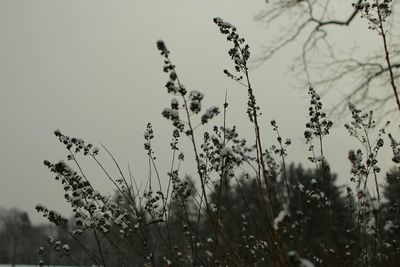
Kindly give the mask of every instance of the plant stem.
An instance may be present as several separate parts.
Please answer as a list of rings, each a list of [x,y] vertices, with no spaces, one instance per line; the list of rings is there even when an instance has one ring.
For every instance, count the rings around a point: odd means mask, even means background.
[[[382,37],[384,48],[385,53],[385,57],[389,72],[390,76],[390,83],[393,90],[393,93],[396,99],[397,106],[400,113],[400,101],[394,79],[395,79],[393,73],[392,67],[390,59],[389,49],[388,48],[386,34],[383,25],[383,19],[381,14],[379,10],[379,0],[376,0],[378,19],[379,17],[379,25],[380,33]]]

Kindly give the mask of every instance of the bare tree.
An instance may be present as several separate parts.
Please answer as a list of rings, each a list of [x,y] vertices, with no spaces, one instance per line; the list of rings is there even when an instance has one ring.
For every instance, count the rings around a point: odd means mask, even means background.
[[[16,209],[4,210],[3,208],[0,212],[0,241],[4,242],[6,255],[11,266],[15,266],[19,262],[22,251],[23,243],[26,242],[28,233],[31,226],[29,218],[26,212],[20,211]]]
[[[279,34],[267,43],[255,63],[256,66],[263,64],[292,43],[301,43],[301,48],[298,52],[291,68],[302,83],[300,83],[303,88],[305,84],[311,84],[318,87],[325,93],[332,89],[345,88],[345,92],[332,107],[334,114],[339,115],[345,110],[349,101],[362,108],[372,109],[378,112],[381,118],[400,109],[400,104],[396,87],[400,78],[400,37],[397,28],[400,16],[395,12],[400,7],[397,0],[289,0],[267,0],[266,9],[258,13],[254,19],[266,25],[267,29],[280,27]],[[377,33],[377,45],[375,49],[359,53],[360,47],[352,47],[353,41],[346,38],[340,38],[340,46],[337,45],[337,34],[345,27],[354,29],[354,36],[358,36],[356,21],[362,16],[364,25]],[[343,43],[349,48],[343,53]]]

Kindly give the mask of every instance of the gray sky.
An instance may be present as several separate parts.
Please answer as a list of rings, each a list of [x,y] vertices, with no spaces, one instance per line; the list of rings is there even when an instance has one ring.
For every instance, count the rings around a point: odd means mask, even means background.
[[[85,1],[67,1],[41,0],[31,1],[9,0],[0,3],[0,206],[9,207],[13,206],[28,211],[34,224],[43,221],[33,209],[37,202],[69,214],[60,185],[42,164],[44,158],[54,162],[65,157],[66,151],[51,132],[57,128],[66,134],[82,138],[97,145],[101,142],[107,145],[124,167],[129,162],[137,179],[143,182],[147,176],[146,155],[143,148],[143,134],[147,122],[152,122],[156,138],[155,144],[161,173],[166,173],[170,156],[169,145],[171,129],[170,123],[161,118],[162,107],[169,106],[171,96],[167,94],[164,85],[167,79],[162,70],[162,59],[154,43],[161,38],[166,42],[181,79],[188,89],[202,91],[206,97],[206,105],[222,106],[225,93],[228,89],[229,112],[227,124],[236,124],[244,135],[252,133],[246,114],[247,92],[223,75],[221,69],[233,67],[227,56],[228,45],[211,20],[218,15],[236,25],[250,45],[253,54],[260,53],[260,46],[273,35],[252,19],[266,5],[264,0],[219,0]],[[285,53],[281,53],[266,64],[253,71],[252,78],[259,104],[263,110],[262,125],[266,145],[272,140],[269,122],[272,118],[278,121],[283,136],[292,138],[294,144],[289,150],[289,161],[303,161],[308,156],[303,137],[304,125],[307,119],[307,87],[302,91],[290,89],[294,79],[288,69],[296,46],[292,45]],[[356,148],[355,144],[339,126],[328,139],[326,153],[334,171],[341,175],[341,183],[347,182],[349,166],[347,159],[348,148]],[[95,169],[92,162],[83,161],[95,185],[103,192],[111,191],[111,185],[101,173]],[[99,157],[105,162],[110,161],[105,157]],[[214,123],[222,122],[219,117]]]

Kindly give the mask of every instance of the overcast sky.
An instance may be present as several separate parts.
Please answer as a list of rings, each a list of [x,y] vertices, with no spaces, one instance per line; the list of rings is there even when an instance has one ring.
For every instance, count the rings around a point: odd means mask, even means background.
[[[61,186],[43,165],[45,159],[55,162],[66,157],[66,151],[53,134],[54,129],[60,129],[63,133],[81,138],[96,145],[102,142],[110,149],[124,168],[129,161],[137,181],[145,181],[147,174],[146,156],[143,146],[143,135],[147,122],[152,122],[156,138],[155,143],[158,162],[161,173],[166,173],[170,156],[169,145],[171,129],[170,123],[161,118],[161,109],[169,105],[171,96],[167,94],[164,85],[167,79],[162,70],[162,59],[154,43],[160,38],[166,42],[181,79],[188,89],[202,91],[206,98],[206,105],[222,106],[226,89],[229,103],[228,124],[236,124],[244,135],[252,132],[246,114],[247,91],[222,75],[222,69],[232,67],[227,55],[228,44],[212,22],[212,17],[220,16],[236,26],[249,43],[253,54],[260,53],[260,48],[273,34],[273,28],[267,31],[252,18],[261,10],[268,7],[263,0],[216,0],[88,1],[35,1],[5,0],[0,3],[0,205],[8,208],[14,206],[28,212],[34,224],[43,221],[34,210],[35,204],[40,203],[68,215],[69,211],[64,201]],[[262,122],[264,143],[269,146],[273,135],[268,123],[272,119],[277,119],[283,136],[292,138],[294,144],[289,150],[289,161],[304,162],[308,155],[303,136],[304,126],[307,119],[307,86],[303,91],[292,89],[294,77],[288,70],[297,45],[293,45],[267,63],[252,71],[252,79],[258,101],[263,113]],[[334,171],[340,174],[339,184],[348,181],[349,165],[347,158],[348,149],[357,147],[350,137],[344,134],[343,127],[338,126],[327,140],[326,154]],[[94,184],[104,192],[112,192],[112,188],[106,177],[96,170],[91,162],[83,161],[83,165],[88,171]],[[100,156],[102,161],[109,162],[107,157]],[[220,117],[214,123],[222,122]]]

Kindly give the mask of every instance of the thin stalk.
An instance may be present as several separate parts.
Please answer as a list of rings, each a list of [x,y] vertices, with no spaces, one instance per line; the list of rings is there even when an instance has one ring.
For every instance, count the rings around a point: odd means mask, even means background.
[[[102,249],[100,242],[100,241],[97,234],[95,228],[93,231],[96,241],[99,252],[103,265],[103,267],[106,267],[106,263]]]
[[[393,73],[391,61],[388,47],[386,34],[383,25],[383,19],[381,14],[379,10],[379,0],[376,0],[375,2],[377,6],[377,12],[379,20],[379,26],[380,34],[382,37],[383,44],[385,53],[385,58],[388,68],[390,76],[390,82],[396,101],[397,106],[400,113],[400,101],[397,90],[396,85],[394,80],[395,80]]]
[[[270,209],[272,218],[275,218],[274,211],[272,203],[272,195],[271,191],[270,186],[267,180],[267,172],[265,162],[263,158],[262,147],[260,132],[258,121],[257,107],[255,102],[255,98],[251,84],[249,76],[248,67],[245,61],[243,68],[245,75],[247,83],[248,89],[250,106],[252,110],[252,115],[255,133],[256,141],[257,157],[259,169],[261,168],[261,173],[259,172],[260,179],[263,178],[265,183],[268,195]],[[272,244],[271,242],[272,249],[276,252],[271,255],[273,257],[271,261],[272,266],[275,266],[274,257],[277,256],[280,266],[285,266],[285,262],[284,258],[282,254],[280,241],[278,236],[274,228],[268,222],[267,226],[271,234]],[[240,49],[243,59],[244,57],[243,51]]]

